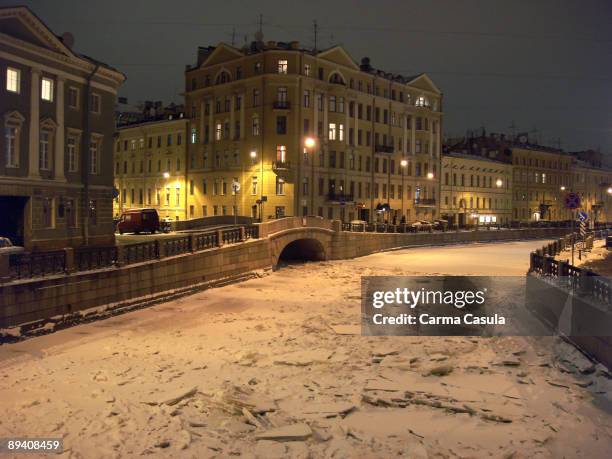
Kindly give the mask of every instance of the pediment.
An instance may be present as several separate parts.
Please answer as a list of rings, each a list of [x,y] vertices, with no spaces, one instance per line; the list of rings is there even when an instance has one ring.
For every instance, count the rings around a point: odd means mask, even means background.
[[[5,34],[27,43],[68,56],[75,57],[70,49],[64,45],[60,39],[33,13],[27,7],[16,7],[12,8],[0,8],[0,30]]]
[[[224,43],[222,43],[215,48],[215,49],[201,64],[200,68],[212,66],[224,63],[235,59],[243,56],[243,54],[238,50]]]
[[[359,71],[359,67],[348,53],[340,46],[337,46],[321,52],[317,54],[317,57],[343,66],[352,68]]]
[[[441,94],[440,90],[431,79],[427,74],[423,73],[406,84],[411,87],[416,88],[427,91],[436,93]]]

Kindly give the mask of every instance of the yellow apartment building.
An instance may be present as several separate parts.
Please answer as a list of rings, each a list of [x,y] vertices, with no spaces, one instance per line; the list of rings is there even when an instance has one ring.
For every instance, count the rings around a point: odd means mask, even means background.
[[[185,73],[185,105],[190,124],[189,128],[187,218],[236,214],[266,219],[292,215],[315,215],[347,221],[356,219],[371,220],[431,219],[437,216],[442,113],[442,93],[426,74],[407,77],[375,69],[365,57],[359,66],[340,45],[323,51],[301,48],[298,42],[283,43],[258,41],[240,49],[221,43],[217,47],[199,48],[197,65],[188,68]],[[233,182],[239,183],[240,189],[234,196]]]
[[[507,223],[512,220],[512,165],[506,162],[461,153],[451,152],[442,157],[442,169],[440,188],[440,214],[452,224],[467,225],[482,225],[498,223]]]
[[[572,171],[572,190],[580,196],[581,200],[581,209],[586,211],[589,215],[589,221],[596,222],[612,222],[612,170],[603,168],[594,167],[582,161],[577,161],[573,164]]]
[[[567,220],[572,218],[572,214],[565,206],[565,196],[572,185],[572,156],[559,150],[549,150],[524,146],[512,148],[511,152],[514,178],[513,220],[527,221],[548,220]]]
[[[114,216],[120,215],[123,210],[130,208],[140,208],[144,207],[157,209],[160,218],[168,217],[174,220],[183,220],[188,218],[187,207],[187,183],[186,178],[187,170],[188,120],[179,116],[137,123],[119,127],[115,136],[114,160],[115,186],[118,195],[114,202]]]

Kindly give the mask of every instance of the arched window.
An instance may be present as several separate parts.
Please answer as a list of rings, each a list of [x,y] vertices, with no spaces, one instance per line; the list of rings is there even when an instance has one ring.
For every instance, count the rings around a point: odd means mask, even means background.
[[[429,106],[429,102],[428,101],[425,97],[421,95],[422,96],[417,97],[415,101],[415,106],[420,107],[425,107]]]
[[[231,81],[231,77],[228,71],[221,71],[217,77],[216,80],[216,84],[223,84]]]
[[[338,72],[335,72],[331,74],[329,78],[329,82],[333,84],[340,84],[345,85],[345,82],[343,78]]]

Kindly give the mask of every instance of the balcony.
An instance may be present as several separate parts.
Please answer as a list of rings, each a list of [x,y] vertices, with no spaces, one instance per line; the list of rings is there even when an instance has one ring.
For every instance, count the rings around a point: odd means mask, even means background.
[[[342,192],[341,193],[329,192],[327,196],[327,200],[333,202],[338,202],[342,203],[349,202],[353,202],[355,197],[351,194],[346,194]]]
[[[272,170],[276,172],[285,171],[286,171],[290,170],[291,166],[290,161],[285,161],[277,160],[272,162]]]
[[[277,100],[273,102],[273,109],[278,110],[289,110],[290,108],[290,102],[285,100]]]
[[[379,145],[377,144],[375,148],[376,153],[394,153],[394,146],[392,145]]]
[[[434,207],[436,204],[436,199],[434,198],[418,198],[414,199],[414,205],[418,207]]]

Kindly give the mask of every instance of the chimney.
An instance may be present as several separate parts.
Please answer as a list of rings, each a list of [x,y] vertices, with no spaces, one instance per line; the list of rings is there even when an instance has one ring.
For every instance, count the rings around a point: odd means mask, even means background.
[[[370,64],[370,58],[368,57],[364,57],[361,59],[361,63],[360,68],[362,71],[369,72],[372,68]]]

